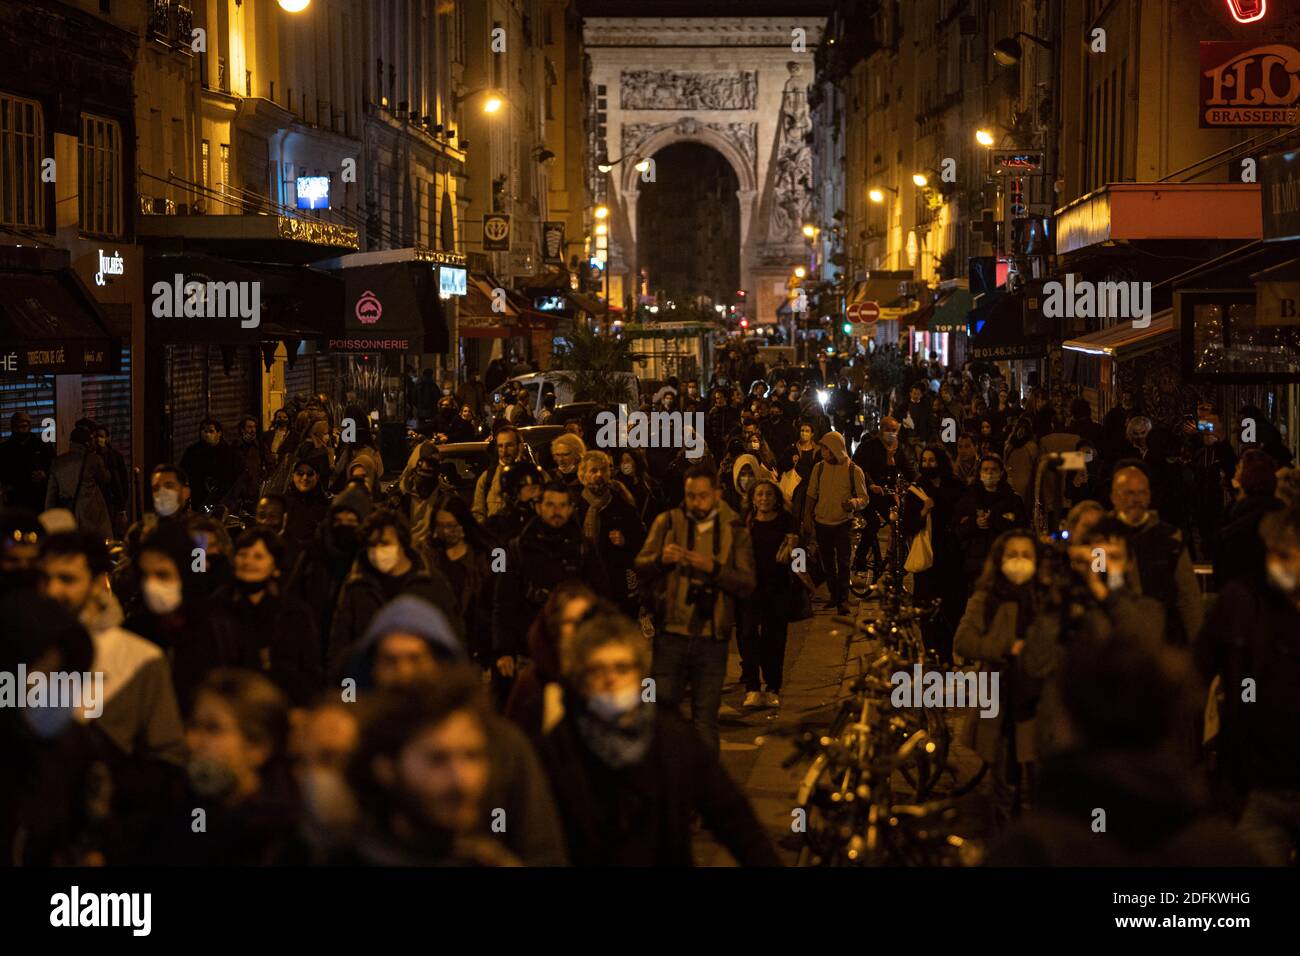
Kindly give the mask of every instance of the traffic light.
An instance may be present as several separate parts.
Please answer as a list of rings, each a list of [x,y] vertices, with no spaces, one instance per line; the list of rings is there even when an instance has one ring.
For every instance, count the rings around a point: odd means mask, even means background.
[[[842,324],[842,330],[845,335],[852,335],[853,328],[853,324],[847,321]]]
[[[742,330],[745,330],[749,328],[749,321],[747,317],[742,317],[740,320],[739,325]]]

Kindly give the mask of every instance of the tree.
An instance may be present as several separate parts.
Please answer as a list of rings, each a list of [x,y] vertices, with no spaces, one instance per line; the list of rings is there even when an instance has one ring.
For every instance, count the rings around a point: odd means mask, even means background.
[[[573,389],[574,401],[606,405],[637,402],[627,378],[611,375],[616,372],[630,372],[634,369],[630,340],[597,332],[582,326],[578,326],[564,338],[557,338],[553,351],[553,366],[557,378]]]

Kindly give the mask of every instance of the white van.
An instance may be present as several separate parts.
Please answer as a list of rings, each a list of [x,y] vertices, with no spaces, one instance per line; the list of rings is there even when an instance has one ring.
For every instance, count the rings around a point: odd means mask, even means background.
[[[549,384],[555,393],[557,406],[571,403],[575,400],[572,387],[559,377],[562,373],[552,371],[527,374],[513,377],[507,381],[511,384],[524,386],[529,391],[531,398],[531,406],[534,416],[538,415],[542,408],[542,397],[545,390],[544,385]],[[612,378],[623,381],[632,394],[630,403],[632,410],[640,406],[640,381],[633,372],[610,373]]]

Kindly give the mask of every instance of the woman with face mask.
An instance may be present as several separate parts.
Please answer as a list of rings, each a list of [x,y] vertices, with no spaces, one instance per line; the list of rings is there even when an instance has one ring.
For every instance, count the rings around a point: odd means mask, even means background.
[[[188,791],[171,813],[163,815],[144,843],[141,862],[165,865],[265,866],[292,861],[298,822],[297,798],[285,754],[289,728],[289,701],[267,677],[252,671],[224,668],[212,672],[197,689],[189,717],[186,740],[189,751],[187,768]],[[207,832],[192,833],[193,808],[204,808]]]
[[[213,626],[221,646],[238,648],[237,665],[263,674],[280,688],[296,706],[306,705],[323,687],[324,651],[312,610],[285,589],[285,548],[271,529],[256,527],[243,533],[233,547],[233,578],[229,586],[213,596]]]
[[[940,614],[927,620],[923,625],[926,646],[945,660],[950,658],[954,630],[965,605],[966,589],[961,567],[962,553],[954,532],[956,503],[966,492],[965,486],[956,478],[952,461],[943,445],[935,443],[926,446],[919,456],[919,475],[914,487],[920,494],[910,491],[904,498],[902,530],[908,541],[925,530],[928,517],[933,563],[928,569],[914,573],[913,594],[917,601],[925,603],[938,599],[942,601]]]
[[[1029,526],[1028,513],[1022,500],[1007,483],[1001,458],[994,454],[985,454],[980,459],[977,483],[969,488],[954,507],[954,530],[963,555],[963,569],[969,585],[973,588],[975,580],[980,574],[995,539],[1002,533],[1013,528]]]
[[[565,717],[539,742],[539,754],[554,791],[567,840],[569,860],[574,866],[692,866],[692,822],[697,816],[742,866],[774,866],[780,864],[747,799],[693,729],[673,709],[650,703],[646,681],[650,666],[650,647],[634,621],[606,610],[580,625],[560,650],[565,691]]]
[[[1000,534],[993,544],[954,637],[954,652],[958,659],[975,662],[990,692],[996,675],[996,714],[983,711],[970,715],[966,741],[991,768],[995,824],[1001,830],[1032,791],[1035,734],[1033,720],[1042,685],[1023,674],[1019,657],[1029,628],[1043,608],[1043,588],[1038,581],[1039,555],[1037,544],[1029,531],[1017,529]]]
[[[742,520],[748,512],[751,505],[750,493],[759,480],[775,481],[773,475],[759,461],[753,454],[746,453],[738,456],[731,464],[731,480],[723,495],[727,503]]]
[[[655,517],[666,507],[659,485],[649,473],[643,453],[638,449],[619,449],[615,454],[618,471],[614,478],[622,484],[632,495],[639,515],[643,523],[648,527]]]
[[[285,494],[288,505],[284,535],[287,545],[295,554],[309,545],[328,509],[329,497],[323,485],[330,475],[328,457],[314,442],[305,442],[298,451],[290,477],[290,484]]]

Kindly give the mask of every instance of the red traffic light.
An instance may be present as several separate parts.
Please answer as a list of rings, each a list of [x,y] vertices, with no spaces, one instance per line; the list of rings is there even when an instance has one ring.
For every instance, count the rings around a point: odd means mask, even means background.
[[[749,329],[749,319],[742,317],[739,322],[740,328],[745,329]]]

